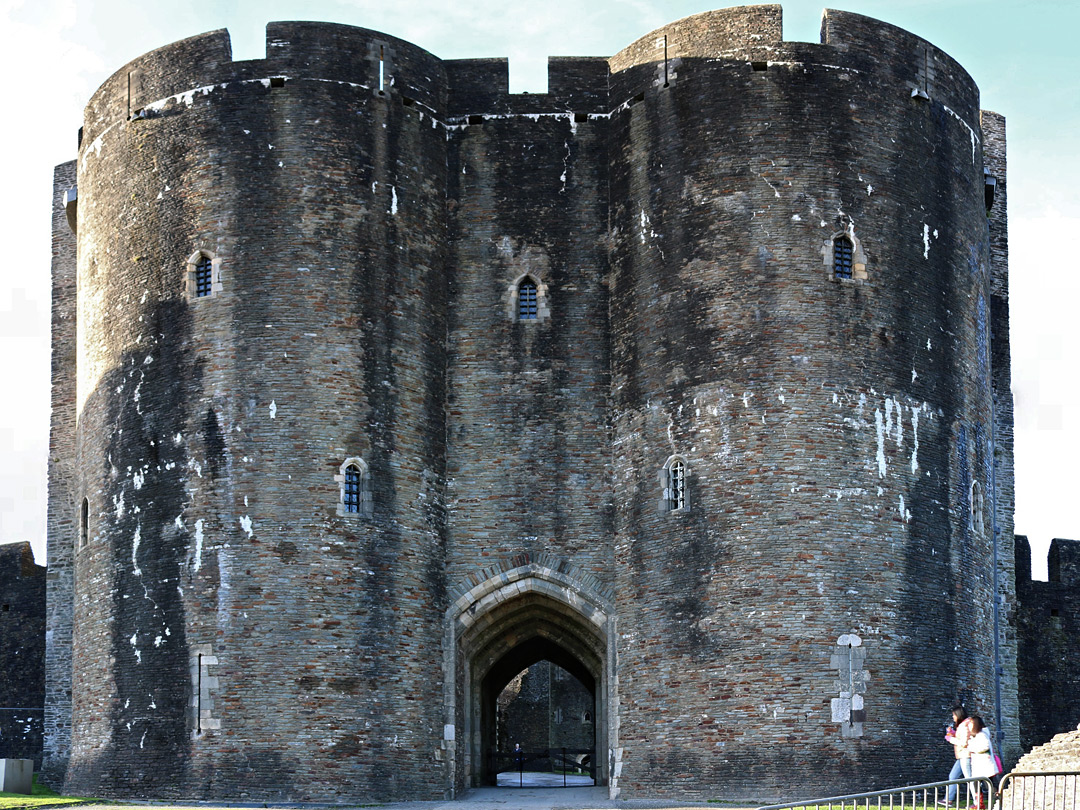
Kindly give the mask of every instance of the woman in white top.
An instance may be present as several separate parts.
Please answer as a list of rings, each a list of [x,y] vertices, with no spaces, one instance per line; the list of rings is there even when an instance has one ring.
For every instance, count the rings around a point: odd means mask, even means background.
[[[967,749],[971,762],[971,776],[992,778],[998,774],[991,740],[988,730],[980,717],[972,714],[973,729],[974,733],[970,738],[967,745]],[[977,809],[983,807],[980,783],[974,783],[968,787],[974,789]]]
[[[970,759],[967,749],[967,744],[974,732],[972,722],[962,705],[957,705],[952,708],[953,723],[946,731],[945,740],[953,745],[955,760],[947,780],[952,781],[971,778]],[[950,784],[947,789],[945,798],[938,800],[937,804],[949,806],[956,806],[958,797],[957,784]]]

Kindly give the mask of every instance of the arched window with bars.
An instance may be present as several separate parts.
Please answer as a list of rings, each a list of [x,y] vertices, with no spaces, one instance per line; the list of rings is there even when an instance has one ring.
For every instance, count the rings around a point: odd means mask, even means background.
[[[195,295],[200,298],[210,296],[212,292],[212,260],[204,254],[200,256],[195,265]]]
[[[343,499],[345,506],[345,511],[351,513],[359,513],[361,504],[361,488],[362,474],[360,468],[355,464],[350,464],[345,469],[345,487]]]
[[[835,233],[822,245],[822,256],[831,278],[837,281],[867,281],[867,259],[863,248],[852,227],[848,227],[845,231]]]
[[[854,247],[852,241],[845,235],[839,235],[833,241],[833,270],[835,278],[851,279],[853,275],[853,261]]]
[[[518,286],[518,320],[536,320],[538,316],[538,290],[535,281],[530,277],[525,277]]]
[[[197,250],[188,258],[186,266],[186,286],[189,299],[194,300],[209,298],[218,294],[222,290],[220,266],[220,260],[205,250]]]
[[[689,510],[688,485],[688,466],[684,458],[674,454],[664,464],[660,473],[660,482],[662,489],[660,508],[662,512],[684,512]]]
[[[372,512],[372,499],[369,470],[366,463],[360,457],[353,457],[346,460],[341,466],[335,479],[339,486],[339,501],[337,511],[339,515],[357,515],[363,517],[370,517]]]
[[[533,273],[528,272],[513,280],[508,286],[505,300],[507,307],[507,315],[509,320],[528,323],[539,323],[547,320],[550,316],[548,293],[548,285]]]

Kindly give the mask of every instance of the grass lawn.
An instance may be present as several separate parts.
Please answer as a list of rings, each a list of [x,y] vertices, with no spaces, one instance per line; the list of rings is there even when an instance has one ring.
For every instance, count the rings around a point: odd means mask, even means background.
[[[32,789],[32,794],[28,795],[16,793],[0,792],[0,810],[10,810],[14,808],[31,808],[92,803],[96,800],[83,798],[62,796],[49,788],[38,783],[35,773]]]

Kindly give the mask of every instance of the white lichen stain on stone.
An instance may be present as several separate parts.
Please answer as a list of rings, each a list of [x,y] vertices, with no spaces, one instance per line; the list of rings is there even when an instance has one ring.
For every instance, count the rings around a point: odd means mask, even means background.
[[[919,440],[918,433],[920,408],[912,408],[912,415],[913,447],[911,457],[911,463],[910,468],[913,475],[918,471],[918,458]]]
[[[780,198],[781,196],[778,190],[765,176],[763,172],[758,172],[759,176],[769,187],[773,191],[775,198]]]
[[[396,190],[396,186],[391,185],[391,203],[389,211],[390,215],[396,215],[398,211],[398,200]]]
[[[884,450],[885,438],[886,432],[884,420],[880,409],[875,409],[875,418],[877,442],[877,454],[876,454],[878,473],[880,478],[885,478],[887,470],[887,465]]]
[[[271,419],[276,419],[277,408],[276,401],[271,401],[269,408],[269,414]]]
[[[565,193],[571,152],[570,147],[568,142],[564,142],[565,152],[563,163],[563,169],[560,177],[561,187],[559,193],[561,194]]]
[[[860,496],[866,494],[867,490],[861,487],[841,487],[829,491],[827,497],[834,497],[838,501],[847,496]]]
[[[253,536],[252,521],[250,517],[246,515],[239,518],[239,523],[243,531],[245,531],[249,538]]]
[[[193,570],[197,572],[201,567],[202,553],[204,537],[203,531],[204,521],[200,519],[195,522],[195,556],[193,564]]]
[[[143,575],[137,561],[137,555],[141,539],[141,524],[137,524],[133,538],[132,553],[131,557],[132,559],[133,574],[140,577]]]
[[[963,125],[969,133],[972,153],[972,164],[976,164],[977,146],[979,139],[973,127],[958,114],[946,105],[942,104],[942,108]]]
[[[899,498],[899,513],[902,520],[906,523],[910,522],[911,516],[911,511],[906,509],[904,496],[900,493]]]

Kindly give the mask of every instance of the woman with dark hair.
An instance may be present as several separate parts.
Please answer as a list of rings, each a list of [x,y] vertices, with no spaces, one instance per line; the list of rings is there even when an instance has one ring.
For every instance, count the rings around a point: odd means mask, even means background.
[[[962,705],[957,705],[952,708],[953,724],[947,728],[945,738],[954,748],[955,761],[948,777],[949,781],[970,778],[971,774],[971,761],[967,748],[970,738],[974,732],[972,728],[972,722]],[[953,784],[948,786],[945,799],[937,802],[944,805],[955,805],[957,800],[957,785]]]
[[[971,716],[973,734],[968,741],[968,752],[970,756],[970,773],[972,777],[979,777],[992,778],[997,775],[998,771],[995,760],[993,748],[989,732],[982,720],[978,715]],[[974,783],[969,786],[969,792],[974,792],[976,800],[975,807],[980,809],[983,805],[982,798],[981,783]]]

